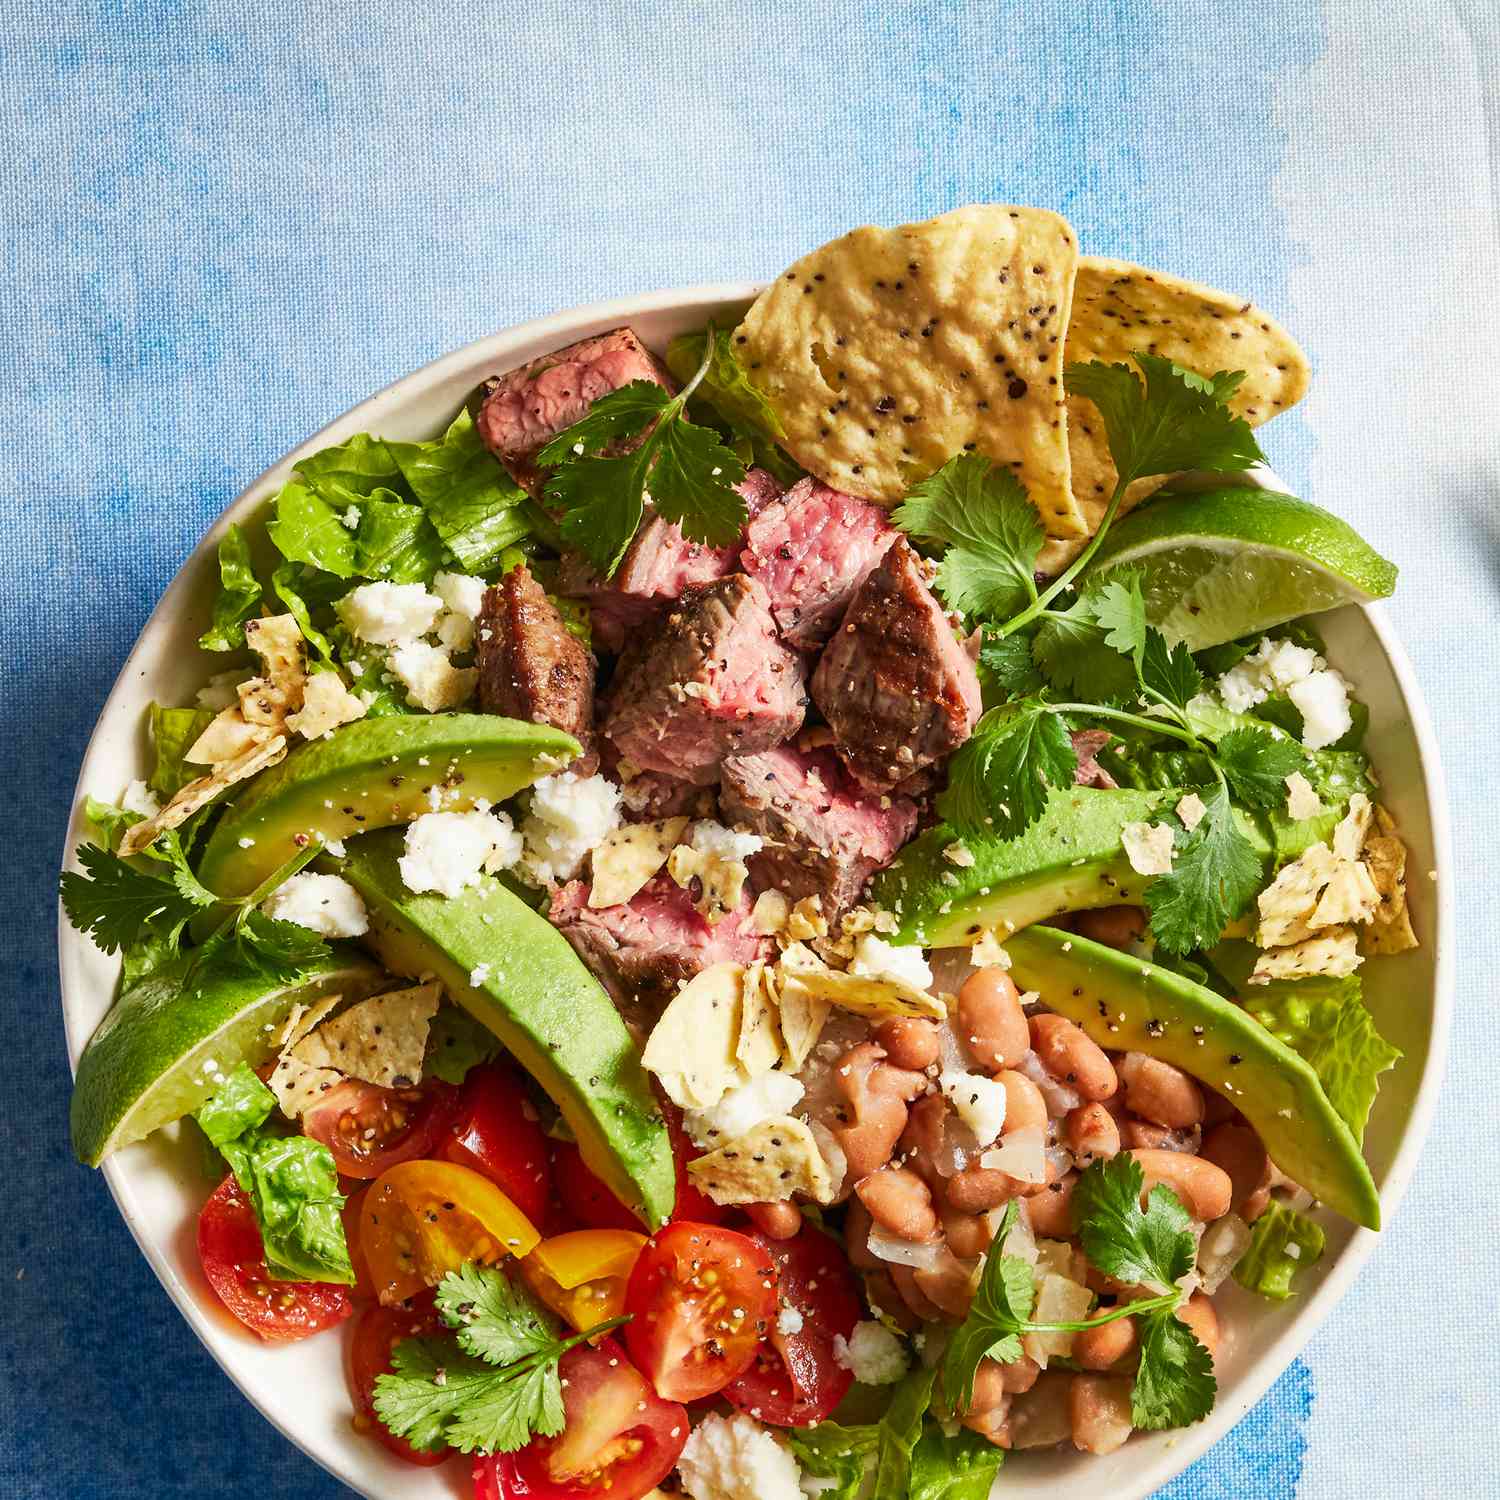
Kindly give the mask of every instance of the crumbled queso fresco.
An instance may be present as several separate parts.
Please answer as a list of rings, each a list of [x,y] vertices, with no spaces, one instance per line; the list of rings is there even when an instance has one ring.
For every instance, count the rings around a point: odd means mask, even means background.
[[[933,982],[933,975],[920,947],[892,945],[874,934],[865,934],[858,940],[847,972],[866,977],[885,977],[894,979],[920,990],[929,990]]]
[[[685,1129],[697,1145],[707,1148],[716,1147],[746,1133],[766,1120],[791,1113],[805,1093],[804,1085],[789,1073],[773,1070],[756,1076],[746,1083],[728,1091],[717,1105],[705,1110],[688,1110],[685,1115]]]
[[[695,1500],[803,1500],[799,1467],[791,1454],[759,1422],[740,1412],[728,1418],[712,1412],[691,1432],[677,1462],[684,1491]]]
[[[1333,744],[1351,729],[1347,681],[1313,650],[1287,640],[1267,640],[1218,679],[1218,692],[1224,706],[1233,712],[1245,713],[1277,692],[1284,692],[1303,716],[1302,744],[1309,749],[1321,749]]]
[[[367,910],[360,894],[350,883],[338,876],[305,871],[294,875],[280,886],[263,904],[262,911],[273,919],[295,923],[330,938],[351,938],[363,935],[368,929]]]
[[[881,1323],[872,1320],[857,1323],[847,1341],[841,1336],[834,1337],[834,1352],[837,1363],[852,1373],[857,1381],[870,1385],[891,1384],[901,1379],[908,1370],[908,1357],[905,1344]]]
[[[599,774],[584,778],[568,770],[536,781],[531,793],[531,809],[522,826],[525,849],[520,861],[526,873],[538,886],[573,879],[592,850],[621,823],[619,788]]]
[[[488,811],[432,812],[418,817],[406,828],[405,851],[397,863],[403,883],[415,893],[435,892],[450,898],[478,882],[482,874],[513,866],[521,857],[523,843],[507,814]]]

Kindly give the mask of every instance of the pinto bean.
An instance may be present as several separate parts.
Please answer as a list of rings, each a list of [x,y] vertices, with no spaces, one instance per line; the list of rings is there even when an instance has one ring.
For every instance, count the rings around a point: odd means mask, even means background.
[[[1103,1104],[1091,1101],[1070,1112],[1063,1124],[1063,1142],[1075,1156],[1091,1158],[1112,1158],[1121,1148],[1120,1130],[1113,1117]]]
[[[1142,1167],[1146,1194],[1158,1183],[1164,1184],[1176,1194],[1191,1216],[1205,1222],[1219,1218],[1229,1211],[1233,1188],[1229,1174],[1209,1160],[1179,1152],[1136,1148],[1130,1153]]]
[[[976,1061],[989,1072],[1013,1066],[1030,1046],[1027,1020],[1020,1002],[1017,987],[1006,971],[996,966],[987,966],[969,976],[960,988],[957,1001],[957,1013],[960,1031]]]
[[[1079,1450],[1097,1455],[1111,1453],[1122,1446],[1132,1432],[1131,1407],[1132,1378],[1094,1374],[1079,1374],[1072,1378],[1069,1405],[1072,1441]]]
[[[993,1238],[993,1233],[986,1215],[962,1213],[946,1206],[941,1215],[942,1227],[949,1247],[958,1258],[971,1260],[986,1252]]]
[[[1007,1069],[997,1074],[997,1081],[1001,1083],[1006,1093],[1006,1113],[1002,1134],[1008,1134],[1015,1130],[1033,1128],[1045,1131],[1049,1118],[1045,1101],[1041,1091],[1033,1081],[1015,1070]]]
[[[1034,1360],[1024,1354],[1017,1360],[1006,1365],[986,1357],[976,1369],[972,1399],[967,1410],[967,1415],[975,1415],[1005,1404],[1009,1396],[1029,1390],[1034,1386],[1040,1373],[1040,1368]]]
[[[934,1022],[912,1017],[895,1017],[882,1024],[875,1033],[875,1040],[882,1047],[893,1065],[903,1069],[921,1070],[936,1062],[941,1054],[937,1027]]]
[[[870,1041],[851,1048],[834,1068],[834,1088],[846,1105],[829,1127],[848,1159],[846,1180],[853,1185],[888,1162],[907,1121],[907,1103],[923,1091],[928,1081],[925,1073],[897,1068],[887,1062],[884,1050]]]
[[[904,1240],[919,1241],[931,1239],[937,1231],[938,1223],[929,1188],[917,1174],[905,1168],[887,1166],[863,1179],[856,1187],[855,1193],[877,1225]]]
[[[906,1331],[912,1332],[921,1326],[921,1320],[906,1304],[887,1270],[883,1267],[878,1271],[868,1271],[863,1278],[866,1295],[872,1306],[892,1319]]]
[[[1124,949],[1143,935],[1147,924],[1147,913],[1140,906],[1119,905],[1097,908],[1075,914],[1072,929],[1087,939],[1118,949]]]
[[[1000,1206],[1018,1195],[1019,1186],[1007,1173],[974,1165],[948,1180],[943,1189],[946,1206],[963,1213],[983,1213]]]
[[[1009,1421],[1009,1400],[993,1408],[961,1419],[962,1426],[974,1432],[1001,1449],[1009,1449],[1011,1445]]]
[[[1198,1153],[1201,1142],[1201,1132],[1196,1126],[1180,1131],[1174,1131],[1148,1121],[1127,1117],[1119,1122],[1122,1144],[1124,1149],[1159,1149],[1194,1155]]]
[[[1233,1186],[1231,1208],[1238,1212],[1257,1191],[1269,1185],[1269,1160],[1256,1132],[1247,1125],[1228,1123],[1217,1126],[1206,1134],[1202,1143],[1200,1155],[1221,1168],[1229,1175]]]
[[[1034,1235],[1046,1238],[1064,1239],[1072,1236],[1071,1199],[1078,1175],[1070,1171],[1045,1190],[1026,1198],[1026,1214]]]
[[[1203,1094],[1197,1083],[1187,1074],[1169,1063],[1140,1052],[1126,1052],[1117,1071],[1124,1086],[1127,1108],[1147,1120],[1170,1129],[1184,1129],[1201,1124],[1204,1114]]]
[[[799,1233],[802,1223],[802,1216],[793,1203],[786,1201],[746,1204],[745,1211],[759,1231],[774,1240],[790,1240]]]
[[[1016,1449],[1050,1447],[1068,1438],[1072,1427],[1070,1413],[1070,1388],[1073,1377],[1065,1371],[1054,1370],[1042,1373],[1031,1389],[1012,1398],[1009,1424],[1011,1441]]]
[[[918,1284],[915,1274],[911,1268],[894,1263],[886,1268],[902,1300],[913,1314],[923,1323],[944,1322],[943,1310],[929,1298]]]
[[[1106,1371],[1118,1364],[1136,1349],[1137,1335],[1134,1317],[1128,1317],[1081,1331],[1075,1336],[1072,1353],[1075,1361],[1088,1371]]]
[[[939,1269],[914,1269],[913,1276],[916,1287],[951,1320],[961,1322],[967,1315],[973,1299],[975,1279],[968,1268],[954,1261]]]
[[[1079,1026],[1063,1017],[1048,1013],[1041,1013],[1030,1018],[1029,1026],[1032,1047],[1049,1073],[1075,1090],[1087,1100],[1102,1101],[1114,1094],[1118,1087],[1117,1075],[1105,1052],[1093,1042]]]
[[[1175,1313],[1176,1318],[1188,1326],[1200,1344],[1204,1346],[1211,1358],[1215,1357],[1220,1343],[1220,1327],[1216,1310],[1210,1298],[1201,1292],[1195,1292]]]
[[[915,1172],[936,1189],[942,1184],[935,1165],[939,1154],[944,1148],[947,1119],[951,1107],[943,1094],[935,1093],[917,1099],[909,1108],[907,1123],[897,1145],[897,1160]]]
[[[852,1265],[860,1269],[870,1271],[884,1270],[887,1264],[868,1249],[868,1240],[873,1221],[868,1210],[857,1197],[851,1197],[848,1203],[844,1223],[844,1231],[846,1252]]]

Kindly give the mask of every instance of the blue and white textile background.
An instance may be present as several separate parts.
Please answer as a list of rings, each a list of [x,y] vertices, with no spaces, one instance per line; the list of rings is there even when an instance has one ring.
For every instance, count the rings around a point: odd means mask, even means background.
[[[500,326],[582,301],[677,283],[769,275],[802,250],[860,221],[903,222],[982,198],[1052,205],[1072,219],[1084,245],[1241,290],[1285,318],[1317,362],[1313,397],[1266,434],[1273,462],[1294,487],[1346,515],[1404,569],[1392,613],[1422,672],[1451,776],[1461,863],[1459,1014],[1447,1093],[1410,1197],[1354,1291],[1254,1414],[1164,1494],[1178,1500],[1494,1495],[1500,1459],[1500,1409],[1491,1362],[1500,1170],[1486,1047],[1500,926],[1480,875],[1500,837],[1490,751],[1500,726],[1500,415],[1494,373],[1500,330],[1492,142],[1500,125],[1500,28],[1489,0],[1112,0],[922,0],[606,0],[451,6],[396,0],[258,7],[217,0],[0,0],[0,197],[8,294],[0,305],[3,548],[0,783],[11,797],[0,881],[0,1499],[333,1497],[345,1492],[278,1437],[215,1370],[153,1281],[98,1180],[67,1159],[67,1080],[53,957],[54,879],[75,767],[99,705],[152,602],[210,519],[264,465],[341,410],[416,365]]]

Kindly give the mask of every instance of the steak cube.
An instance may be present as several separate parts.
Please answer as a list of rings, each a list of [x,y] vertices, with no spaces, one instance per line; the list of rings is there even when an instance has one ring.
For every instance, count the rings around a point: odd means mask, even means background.
[[[782,637],[794,646],[813,649],[829,639],[853,595],[899,536],[883,508],[833,489],[810,477],[794,485],[780,500],[767,506],[748,524],[741,560],[745,572],[764,584]]]
[[[778,640],[763,588],[742,573],[690,590],[654,632],[621,657],[603,727],[620,757],[640,770],[657,771],[704,785],[716,780],[720,763],[728,755],[762,750],[785,741],[801,727],[806,700],[801,659]]]
[[[867,789],[884,793],[925,767],[942,761],[969,737],[981,711],[981,692],[975,665],[928,586],[920,558],[903,538],[891,547],[854,596],[842,622],[824,651],[813,678],[812,696],[833,731],[839,756],[859,783]]]
[[[577,342],[490,380],[475,425],[481,437],[516,481],[533,494],[540,492],[542,476],[535,463],[535,455],[553,437],[578,421],[601,396],[640,379],[674,390],[669,371],[627,326]]]
[[[732,757],[724,762],[720,800],[725,821],[748,826],[765,840],[765,847],[748,861],[757,888],[779,890],[794,902],[812,894],[821,898],[823,912],[832,920],[856,902],[871,874],[889,864],[917,826],[918,808],[909,798],[865,794],[828,749],[801,750],[784,745],[752,755]]]
[[[583,777],[592,774],[597,765],[593,731],[595,663],[590,653],[567,629],[558,610],[525,566],[518,565],[485,591],[474,634],[481,706],[487,712],[553,726],[577,738],[584,752],[571,768]]]

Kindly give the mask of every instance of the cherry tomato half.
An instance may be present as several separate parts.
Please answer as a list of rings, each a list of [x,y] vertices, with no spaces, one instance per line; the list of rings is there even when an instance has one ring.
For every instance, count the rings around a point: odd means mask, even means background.
[[[647,1240],[642,1233],[621,1229],[583,1229],[544,1239],[519,1265],[520,1274],[542,1302],[566,1320],[575,1331],[584,1331],[623,1313],[627,1280]]]
[[[724,1227],[674,1222],[649,1240],[629,1279],[625,1309],[634,1316],[623,1332],[633,1360],[663,1399],[690,1402],[718,1391],[749,1367],[758,1345],[774,1325],[777,1303],[776,1264],[761,1242]]]
[[[529,1220],[493,1182],[475,1171],[452,1163],[428,1160],[401,1163],[382,1174],[365,1194],[359,1233],[360,1249],[380,1301],[389,1306],[406,1300],[469,1261],[492,1266],[508,1255],[525,1256],[541,1238]]]
[[[348,1287],[329,1283],[272,1280],[266,1264],[260,1232],[252,1206],[231,1173],[213,1193],[200,1212],[197,1229],[198,1252],[205,1275],[216,1294],[233,1315],[262,1338],[272,1341],[297,1341],[343,1321],[355,1308]]]
[[[738,1409],[754,1412],[765,1423],[782,1426],[808,1427],[828,1417],[853,1384],[852,1374],[835,1361],[833,1344],[836,1336],[849,1337],[863,1313],[859,1286],[841,1248],[833,1239],[807,1224],[791,1241],[780,1241],[753,1234],[778,1267],[780,1306],[792,1309],[803,1319],[799,1330],[782,1334],[775,1323],[758,1347],[752,1364],[723,1390],[723,1395]]]
[[[436,1079],[417,1087],[385,1088],[348,1078],[327,1091],[302,1117],[303,1133],[329,1147],[339,1172],[347,1177],[371,1180],[393,1165],[431,1155],[453,1118],[459,1094],[453,1086]]]
[[[548,1141],[516,1072],[499,1064],[490,1062],[470,1070],[464,1081],[449,1135],[440,1152],[446,1159],[475,1170],[490,1178],[533,1223],[541,1224],[546,1217],[550,1196]]]
[[[446,1445],[433,1452],[421,1451],[388,1430],[375,1414],[374,1393],[377,1377],[392,1370],[392,1349],[405,1338],[445,1335],[448,1331],[436,1311],[432,1294],[425,1294],[397,1307],[383,1307],[372,1304],[361,1309],[348,1350],[347,1371],[351,1395],[357,1412],[356,1425],[401,1458],[416,1465],[429,1466],[443,1462],[448,1455]]]
[[[356,1281],[350,1291],[356,1301],[372,1301],[376,1299],[376,1290],[366,1263],[361,1244],[361,1229],[364,1200],[369,1190],[369,1184],[363,1184],[348,1195],[341,1213],[346,1242]]]
[[[683,1406],[657,1398],[614,1340],[605,1340],[597,1349],[583,1344],[565,1353],[560,1364],[565,1406],[565,1429],[555,1438],[537,1438],[517,1453],[481,1459],[474,1466],[475,1500],[603,1500],[640,1500],[672,1471],[689,1433],[689,1421]]]

